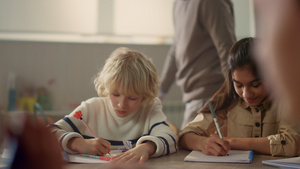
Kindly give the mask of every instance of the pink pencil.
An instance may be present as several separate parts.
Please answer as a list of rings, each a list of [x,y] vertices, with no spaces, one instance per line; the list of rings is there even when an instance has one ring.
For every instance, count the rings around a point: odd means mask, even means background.
[[[76,113],[75,111],[74,117],[81,120],[83,123],[88,129],[95,138],[98,138],[95,134],[85,122],[82,118],[82,114],[81,111],[77,111]]]
[[[83,123],[88,129],[95,138],[98,138],[95,134],[91,129],[82,118],[82,112],[81,111],[77,111],[76,113],[75,111],[74,117],[81,120]],[[108,154],[111,156],[111,155],[109,152]]]

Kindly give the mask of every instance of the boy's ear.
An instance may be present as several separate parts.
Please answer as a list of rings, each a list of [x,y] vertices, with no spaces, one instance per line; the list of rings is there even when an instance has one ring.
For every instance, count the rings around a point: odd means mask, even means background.
[[[145,105],[147,101],[147,100],[144,96],[142,99],[142,103],[141,101],[142,105]]]

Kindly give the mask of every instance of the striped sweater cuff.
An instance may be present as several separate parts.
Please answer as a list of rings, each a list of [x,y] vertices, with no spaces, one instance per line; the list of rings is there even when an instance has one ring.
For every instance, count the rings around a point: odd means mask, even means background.
[[[156,144],[156,149],[155,153],[150,157],[158,157],[162,155],[166,154],[167,149],[164,143],[164,141],[157,137],[153,136],[144,136],[142,137],[138,140],[136,145],[142,144],[142,143],[147,141],[151,141]]]
[[[59,139],[60,141],[60,143],[63,149],[64,150],[69,153],[79,153],[77,152],[76,152],[68,148],[67,145],[70,140],[70,139],[78,137],[76,138],[83,138],[81,135],[75,132],[70,132],[65,134]]]

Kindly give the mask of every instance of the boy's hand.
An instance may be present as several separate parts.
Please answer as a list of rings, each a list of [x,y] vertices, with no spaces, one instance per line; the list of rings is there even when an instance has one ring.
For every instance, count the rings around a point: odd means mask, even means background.
[[[229,142],[221,139],[218,135],[214,134],[213,134],[209,136],[211,137],[207,137],[204,142],[203,147],[201,149],[204,154],[209,155],[222,156],[227,155],[227,153],[230,149]]]
[[[101,156],[106,154],[110,152],[110,148],[108,148],[112,145],[107,141],[105,140],[100,138],[90,139],[76,138],[74,138],[69,141],[68,146],[71,150],[78,151],[79,153],[86,154],[97,155]]]
[[[114,157],[112,163],[122,164],[122,163],[126,164],[130,164],[137,163],[142,164],[149,159],[149,155],[150,157],[156,150],[156,145],[152,142],[150,141],[145,143],[137,145],[136,147],[128,151]]]

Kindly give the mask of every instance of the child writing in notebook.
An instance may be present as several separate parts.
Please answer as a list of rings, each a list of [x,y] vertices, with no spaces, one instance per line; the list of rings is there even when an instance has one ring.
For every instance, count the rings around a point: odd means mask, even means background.
[[[107,60],[104,66],[97,76],[94,81],[95,87],[99,97],[94,97],[82,102],[72,113],[55,123],[54,129],[64,150],[70,153],[78,153],[96,155],[103,155],[109,153],[111,149],[117,149],[123,147],[123,141],[127,140],[132,142],[134,148],[113,158],[113,163],[142,163],[150,157],[156,157],[173,153],[177,151],[176,143],[177,139],[177,135],[172,132],[166,122],[166,117],[162,111],[162,105],[159,99],[156,98],[159,86],[159,78],[155,66],[149,58],[140,52],[123,47],[115,50]],[[82,118],[98,138],[93,137],[91,133],[80,120],[73,116],[79,111],[82,113]]]
[[[201,150],[204,154],[218,156],[227,154],[230,149],[251,150],[264,154],[270,154],[274,156],[295,156],[299,155],[300,140],[299,135],[299,125],[287,124],[281,114],[280,106],[272,100],[265,88],[264,83],[257,72],[256,63],[254,62],[251,50],[253,43],[253,38],[244,38],[235,43],[230,50],[228,61],[228,76],[222,87],[217,91],[211,99],[211,101],[217,116],[218,122],[221,127],[221,133],[225,136],[223,140],[215,133],[216,129],[211,112],[207,104],[199,113],[194,120],[187,125],[179,134],[179,145],[185,149],[192,150]]]

